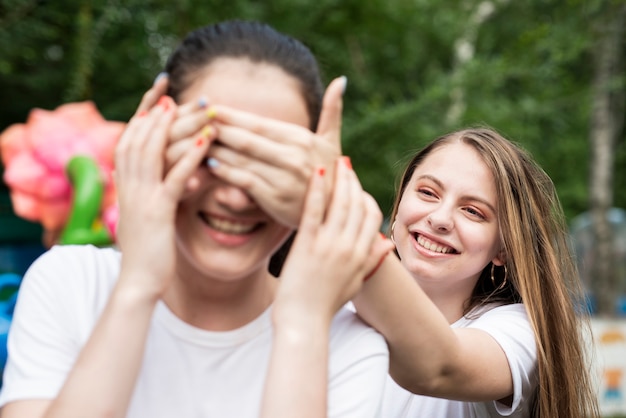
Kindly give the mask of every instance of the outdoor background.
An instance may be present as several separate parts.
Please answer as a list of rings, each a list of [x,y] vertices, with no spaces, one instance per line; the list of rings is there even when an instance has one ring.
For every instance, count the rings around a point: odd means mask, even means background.
[[[232,18],[262,20],[306,43],[318,58],[326,82],[339,75],[347,75],[342,146],[366,188],[388,214],[395,185],[406,158],[427,141],[451,130],[470,125],[489,125],[530,150],[555,182],[572,231],[592,309],[597,316],[612,321],[626,316],[626,149],[624,129],[626,78],[626,0],[466,0],[445,2],[438,0],[203,0],[55,0],[0,0],[0,132],[12,124],[25,122],[30,110],[36,107],[51,110],[64,103],[91,100],[108,120],[127,121],[178,40],[188,31],[206,24]],[[22,270],[41,248],[39,227],[14,217],[6,186],[0,184],[0,270]],[[605,396],[624,406],[624,372],[613,376]],[[626,347],[626,328],[622,328],[617,342]]]

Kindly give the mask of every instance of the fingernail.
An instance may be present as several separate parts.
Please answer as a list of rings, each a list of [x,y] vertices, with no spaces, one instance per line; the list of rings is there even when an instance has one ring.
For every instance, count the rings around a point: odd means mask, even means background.
[[[346,156],[342,156],[341,159],[345,166],[349,168],[350,169],[352,169],[352,166],[350,157]]]
[[[212,157],[207,160],[206,165],[210,168],[215,168],[219,166],[219,164],[218,160]]]
[[[169,103],[168,96],[164,96],[161,96],[157,104],[162,107],[165,111],[169,110],[170,105]]]
[[[345,93],[347,86],[347,81],[348,81],[347,77],[344,75],[340,77],[342,85],[342,95],[345,94]]]
[[[202,137],[207,139],[212,135],[213,131],[213,127],[209,125],[205,126],[204,126],[201,132]]]
[[[201,97],[198,102],[199,108],[204,109],[208,104],[208,102],[206,98],[205,97]]]
[[[325,172],[326,171],[324,167],[319,167],[317,171],[319,176],[324,176]]]
[[[217,113],[216,108],[212,106],[207,110],[206,114],[209,119],[212,119],[216,117]]]
[[[167,72],[160,72],[155,78],[153,82],[153,85],[157,83],[157,82],[163,78],[168,76]]]
[[[205,138],[201,137],[196,140],[196,145],[197,147],[201,147],[204,143]]]
[[[145,110],[140,111],[137,115],[139,117],[143,117],[147,115],[149,113]]]

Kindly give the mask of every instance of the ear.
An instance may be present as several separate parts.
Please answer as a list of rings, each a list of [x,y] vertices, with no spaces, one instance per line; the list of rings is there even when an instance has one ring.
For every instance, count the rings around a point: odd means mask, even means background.
[[[506,262],[506,252],[505,254],[504,250],[500,250],[497,254],[492,260],[492,263],[497,266],[503,266]]]

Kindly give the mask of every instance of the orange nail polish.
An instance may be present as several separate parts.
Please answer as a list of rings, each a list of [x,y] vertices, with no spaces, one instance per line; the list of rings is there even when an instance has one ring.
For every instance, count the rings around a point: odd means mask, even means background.
[[[325,172],[325,168],[324,167],[320,167],[319,169],[318,167],[318,175],[320,176],[324,176]]]
[[[341,158],[343,163],[345,164],[345,166],[351,169],[352,169],[352,166],[350,157],[346,156],[342,156]]]
[[[161,97],[158,101],[158,105],[162,107],[163,107],[164,111],[165,111],[169,110],[169,104],[168,97],[166,96],[161,96]]]
[[[140,111],[137,115],[137,117],[143,117],[147,115],[149,113],[145,110]]]
[[[204,139],[205,138],[201,137],[196,140],[196,144],[194,144],[198,147],[201,147],[204,143]]]

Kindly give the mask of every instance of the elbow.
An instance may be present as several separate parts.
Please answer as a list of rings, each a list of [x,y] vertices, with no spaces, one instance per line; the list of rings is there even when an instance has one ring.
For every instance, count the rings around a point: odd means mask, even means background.
[[[441,388],[445,386],[445,382],[449,381],[450,373],[443,368],[413,369],[405,367],[394,367],[393,361],[390,366],[390,376],[400,387],[414,394],[429,396],[435,396],[441,392]]]

